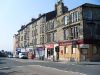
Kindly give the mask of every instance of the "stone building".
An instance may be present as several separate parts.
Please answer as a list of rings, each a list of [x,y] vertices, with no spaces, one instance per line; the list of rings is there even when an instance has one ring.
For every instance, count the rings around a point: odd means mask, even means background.
[[[61,33],[63,37],[62,38],[60,37],[61,38],[59,42],[59,47],[60,51],[59,53],[60,57],[59,58],[60,60],[73,61],[93,61],[100,60],[99,44],[100,38],[99,40],[100,36],[99,38],[100,34],[99,36],[100,17],[97,16],[100,16],[100,5],[96,5],[85,3],[87,4],[84,4],[72,10],[71,10],[65,14],[64,15],[64,26],[61,27],[61,31],[62,31]],[[58,36],[59,38],[59,35]]]
[[[19,41],[19,48],[33,48],[34,53],[35,51],[36,57],[46,56],[44,57],[51,60],[55,59],[56,61],[58,57],[59,60],[72,61],[93,61],[100,60],[100,52],[99,48],[100,42],[100,28],[99,30],[100,22],[100,5],[97,5],[86,3],[78,7],[71,10],[68,10],[68,9],[64,4],[62,0],[60,0],[55,4],[55,8],[54,11],[53,11],[39,15],[39,17],[33,21],[24,26],[22,26],[20,30],[18,32],[20,40]],[[60,49],[58,51],[58,53],[56,49]]]

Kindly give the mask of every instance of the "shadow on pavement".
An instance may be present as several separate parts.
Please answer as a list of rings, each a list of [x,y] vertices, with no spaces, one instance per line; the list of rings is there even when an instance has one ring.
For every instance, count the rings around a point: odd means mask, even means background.
[[[7,62],[4,62],[0,61],[0,64],[5,64]]]
[[[1,68],[0,70],[8,70],[12,68],[10,68]]]
[[[4,72],[0,72],[0,75],[11,75],[9,74]]]
[[[100,64],[79,64],[82,65],[100,65]]]
[[[6,62],[5,61],[6,59],[0,57],[0,64],[5,64]]]
[[[1,68],[0,71],[0,75],[11,75],[11,73],[6,71],[8,70],[8,71],[12,68]]]

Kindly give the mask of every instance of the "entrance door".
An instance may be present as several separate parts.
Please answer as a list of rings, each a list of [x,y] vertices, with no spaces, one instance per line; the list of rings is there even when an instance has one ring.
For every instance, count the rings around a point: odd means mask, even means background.
[[[87,57],[88,53],[88,49],[84,48],[82,49],[81,50],[81,61],[87,61],[88,60]]]

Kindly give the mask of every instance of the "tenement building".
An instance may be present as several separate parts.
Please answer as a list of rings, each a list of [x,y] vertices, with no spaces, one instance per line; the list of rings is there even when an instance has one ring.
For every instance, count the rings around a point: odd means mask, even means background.
[[[59,0],[55,5],[55,9],[52,11],[42,14],[42,15],[40,14],[38,18],[30,20],[32,21],[28,23],[28,24],[21,27],[22,28],[18,30],[18,45],[15,51],[19,49],[20,49],[20,52],[25,51],[27,52],[31,50],[35,55],[35,57],[42,59],[44,58],[50,60],[56,60],[73,61],[77,61],[75,62],[82,61],[99,61],[100,59],[100,5],[90,4],[91,3],[86,3],[78,7],[71,10],[68,10],[68,9],[64,4],[62,0]]]

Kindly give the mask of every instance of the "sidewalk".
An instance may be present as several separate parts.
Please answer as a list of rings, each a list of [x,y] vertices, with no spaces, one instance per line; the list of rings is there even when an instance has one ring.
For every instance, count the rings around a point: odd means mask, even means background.
[[[15,59],[11,59],[19,62],[27,63],[25,62],[52,62],[57,63],[64,64],[77,65],[100,65],[100,62],[87,62],[89,61],[85,62],[75,62],[63,61],[57,61],[45,60],[33,59],[25,59],[13,58]]]
[[[80,62],[76,62],[64,61],[58,61],[57,63],[67,64],[78,65],[100,65],[100,62],[92,62],[86,61]]]

